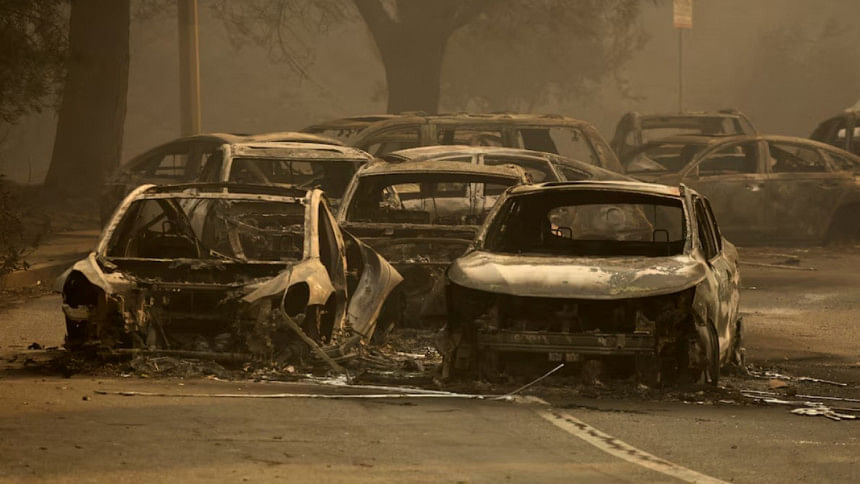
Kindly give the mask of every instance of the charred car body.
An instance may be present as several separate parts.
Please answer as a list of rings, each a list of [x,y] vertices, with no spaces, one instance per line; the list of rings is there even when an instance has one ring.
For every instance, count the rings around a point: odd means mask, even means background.
[[[451,262],[462,253],[475,236],[484,218],[500,195],[507,187],[529,181],[523,169],[512,165],[498,166],[482,166],[456,162],[429,161],[425,162],[375,163],[366,165],[358,171],[348,189],[338,214],[338,220],[343,227],[360,238],[390,261],[405,278],[397,292],[402,310],[416,317],[439,316],[444,314],[443,272]]]
[[[289,142],[342,145],[340,141],[315,134],[296,132],[276,132],[254,135],[219,133],[213,133],[182,137],[157,146],[135,157],[115,170],[107,179],[103,187],[101,209],[102,223],[106,223],[114,208],[136,187],[145,184],[171,184],[184,183],[196,180],[207,161],[225,144],[248,142]]]
[[[822,122],[818,125],[809,138],[814,140],[829,144],[838,148],[860,155],[860,111],[849,109],[838,115]]]
[[[532,354],[556,360],[577,361],[623,356],[635,358],[641,371],[649,371],[662,383],[703,377],[715,383],[721,365],[740,356],[739,279],[736,248],[721,236],[707,200],[692,190],[632,182],[590,181],[520,186],[509,189],[488,217],[472,248],[452,264],[446,275],[449,318],[439,346],[445,360],[444,371],[448,374],[477,370],[486,377],[501,373],[508,355]]]
[[[126,197],[102,236],[95,251],[72,267],[58,279],[67,326],[67,345],[71,348],[88,346],[145,350],[228,353],[283,360],[304,356],[309,346],[347,346],[372,337],[385,298],[402,279],[395,269],[371,249],[338,227],[321,191],[281,187],[216,184],[194,184],[157,187],[145,184]]]
[[[363,151],[349,147],[311,143],[283,142],[248,142],[222,145],[207,161],[203,167],[197,181],[209,183],[226,182],[232,183],[270,185],[286,185],[306,189],[319,188],[324,191],[328,200],[336,206],[343,195],[353,175],[361,165],[372,161],[372,156]]]
[[[626,177],[586,162],[575,160],[556,154],[523,149],[489,146],[441,145],[398,150],[383,156],[382,159],[389,162],[410,161],[450,161],[467,162],[477,165],[493,166],[507,164],[518,165],[527,172],[533,183],[556,181],[591,179],[626,179]]]
[[[669,136],[686,135],[720,136],[741,135],[754,135],[758,133],[750,121],[742,112],[731,109],[714,112],[690,112],[667,114],[646,114],[635,112],[630,112],[624,115],[617,124],[611,143],[612,148],[619,158],[648,142]]]
[[[369,152],[378,157],[394,151],[423,146],[446,145],[470,145],[511,147],[558,154],[614,171],[620,172],[621,168],[616,155],[596,128],[587,122],[559,115],[544,115],[505,113],[485,114],[467,114],[463,113],[430,115],[419,113],[406,113],[398,115],[372,116],[335,120],[305,128],[305,132],[317,134],[330,134],[346,126],[362,126],[345,143]]]
[[[733,136],[729,137],[675,136],[648,143],[622,158],[626,173],[641,180],[674,186],[683,183],[706,195],[711,201],[725,235],[737,243],[750,244],[765,243],[817,243],[860,239],[860,157],[826,144],[802,138],[778,136]]]

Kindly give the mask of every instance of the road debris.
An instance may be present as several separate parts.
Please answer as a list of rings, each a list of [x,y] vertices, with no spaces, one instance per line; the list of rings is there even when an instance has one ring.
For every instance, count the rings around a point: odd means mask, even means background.
[[[822,405],[811,408],[798,408],[791,410],[792,414],[808,416],[823,416],[832,420],[838,421],[843,420],[852,420],[857,419],[857,416],[843,413],[837,413],[832,409]]]
[[[793,414],[807,416],[823,416],[832,420],[855,420],[858,418],[856,414],[860,414],[860,408],[854,407],[831,407],[819,401],[797,400],[787,400],[777,397],[781,396],[773,392],[768,392],[748,390],[743,390],[742,395],[757,402],[772,405],[777,405],[792,406],[797,407],[789,411]],[[833,397],[798,395],[796,397],[801,398],[852,401],[860,402],[858,399],[852,399]]]
[[[856,403],[860,403],[860,399],[842,397],[824,396],[814,395],[796,394],[795,397],[799,398],[815,400],[842,401]],[[781,396],[780,394],[773,392],[760,391],[754,390],[742,389],[741,394],[748,398],[760,398],[766,396]]]
[[[762,379],[767,379],[785,382],[787,381],[819,383],[843,387],[848,387],[847,383],[838,382],[830,380],[816,378],[803,376],[791,376],[772,371],[768,371],[748,370],[750,375]],[[782,386],[771,386],[771,388],[782,388]]]
[[[779,379],[773,378],[775,379],[771,379],[768,383],[769,388],[774,389],[778,389],[785,388],[789,386],[785,381]]]
[[[802,271],[817,271],[817,269],[813,267],[798,266],[792,265],[751,262],[741,260],[739,263],[742,265],[757,267],[770,268],[791,270]]]
[[[538,383],[564,367],[565,363],[561,363],[543,375],[532,381],[500,397],[493,398],[496,400],[504,399],[512,396]]]
[[[163,397],[176,398],[180,397],[195,398],[238,398],[261,399],[286,399],[290,398],[307,399],[329,399],[333,400],[348,399],[373,399],[406,398],[454,398],[484,400],[507,400],[511,398],[504,395],[490,395],[468,394],[449,392],[441,392],[427,393],[423,392],[405,393],[373,393],[351,394],[320,394],[298,393],[195,393],[140,392],[136,391],[115,391],[95,390],[94,394],[103,395],[153,397]]]

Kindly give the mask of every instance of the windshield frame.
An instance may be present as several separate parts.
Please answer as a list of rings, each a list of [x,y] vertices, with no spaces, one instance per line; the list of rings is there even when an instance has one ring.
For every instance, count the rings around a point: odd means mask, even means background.
[[[692,140],[685,142],[682,140],[663,140],[660,139],[644,144],[624,155],[620,161],[624,169],[624,173],[632,176],[643,175],[647,176],[652,175],[680,174],[698,159],[700,158],[705,151],[718,144],[703,142],[693,142]],[[684,149],[691,146],[695,146],[699,148],[692,156],[688,162],[676,171],[667,169],[661,170],[652,170],[630,171],[628,167],[638,156],[642,155],[647,151],[657,148],[664,145],[683,145],[679,153]]]
[[[603,192],[607,194],[620,194],[634,196],[650,197],[675,201],[680,204],[683,225],[682,230],[683,243],[680,251],[671,256],[690,255],[692,251],[692,235],[694,224],[689,207],[689,195],[684,189],[679,196],[661,194],[642,191],[600,187],[577,187],[573,189],[559,189],[560,193],[575,191]],[[515,193],[507,192],[499,199],[491,212],[487,214],[483,225],[477,235],[473,244],[474,250],[486,252],[491,254],[510,255],[514,253],[491,250],[487,247],[487,239],[496,225],[498,219],[504,208],[518,198],[546,195],[551,190],[537,190],[523,193]],[[542,253],[523,252],[516,255],[544,257],[598,257],[590,255],[577,255],[573,254],[565,255]],[[599,257],[630,257],[623,255],[609,255]]]
[[[166,262],[179,260],[210,261],[222,264],[256,264],[289,265],[312,257],[316,250],[313,234],[316,229],[316,221],[311,212],[312,206],[316,205],[313,201],[321,199],[321,191],[309,191],[306,197],[293,197],[276,195],[215,192],[198,193],[192,189],[181,192],[146,193],[147,190],[152,189],[155,185],[144,185],[139,187],[129,195],[116,211],[108,224],[103,231],[95,251],[96,256],[101,260]],[[302,252],[302,258],[295,260],[265,260],[229,258],[156,258],[120,257],[108,255],[114,236],[131,209],[138,202],[161,199],[174,200],[186,200],[190,199],[199,200],[216,200],[283,203],[301,205],[304,209],[304,228]]]
[[[349,220],[349,214],[356,201],[360,185],[371,178],[381,178],[386,187],[398,184],[405,184],[422,183],[422,178],[443,177],[469,177],[471,181],[461,181],[456,183],[478,183],[511,182],[486,213],[485,218],[494,210],[499,200],[503,198],[508,188],[521,184],[523,181],[514,175],[508,176],[495,173],[483,173],[471,171],[420,171],[411,172],[405,171],[384,172],[361,174],[355,176],[342,200],[337,217],[339,222],[348,225],[403,225],[403,222],[385,222]],[[467,227],[475,225],[414,224],[407,225],[420,225],[430,227]]]

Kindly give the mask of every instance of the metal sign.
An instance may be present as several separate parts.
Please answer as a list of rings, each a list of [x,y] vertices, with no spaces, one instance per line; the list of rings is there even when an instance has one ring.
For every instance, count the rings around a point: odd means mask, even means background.
[[[675,28],[684,29],[692,29],[692,20],[693,8],[692,4],[693,0],[673,0],[673,24]]]

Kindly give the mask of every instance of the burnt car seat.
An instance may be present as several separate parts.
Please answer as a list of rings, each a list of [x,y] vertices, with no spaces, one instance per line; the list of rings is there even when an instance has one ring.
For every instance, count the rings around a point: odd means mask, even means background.
[[[145,231],[140,235],[136,249],[136,256],[143,258],[159,258],[163,259],[180,258],[195,258],[199,257],[199,251],[196,243],[191,239],[188,236],[170,231],[156,232],[158,231]]]

